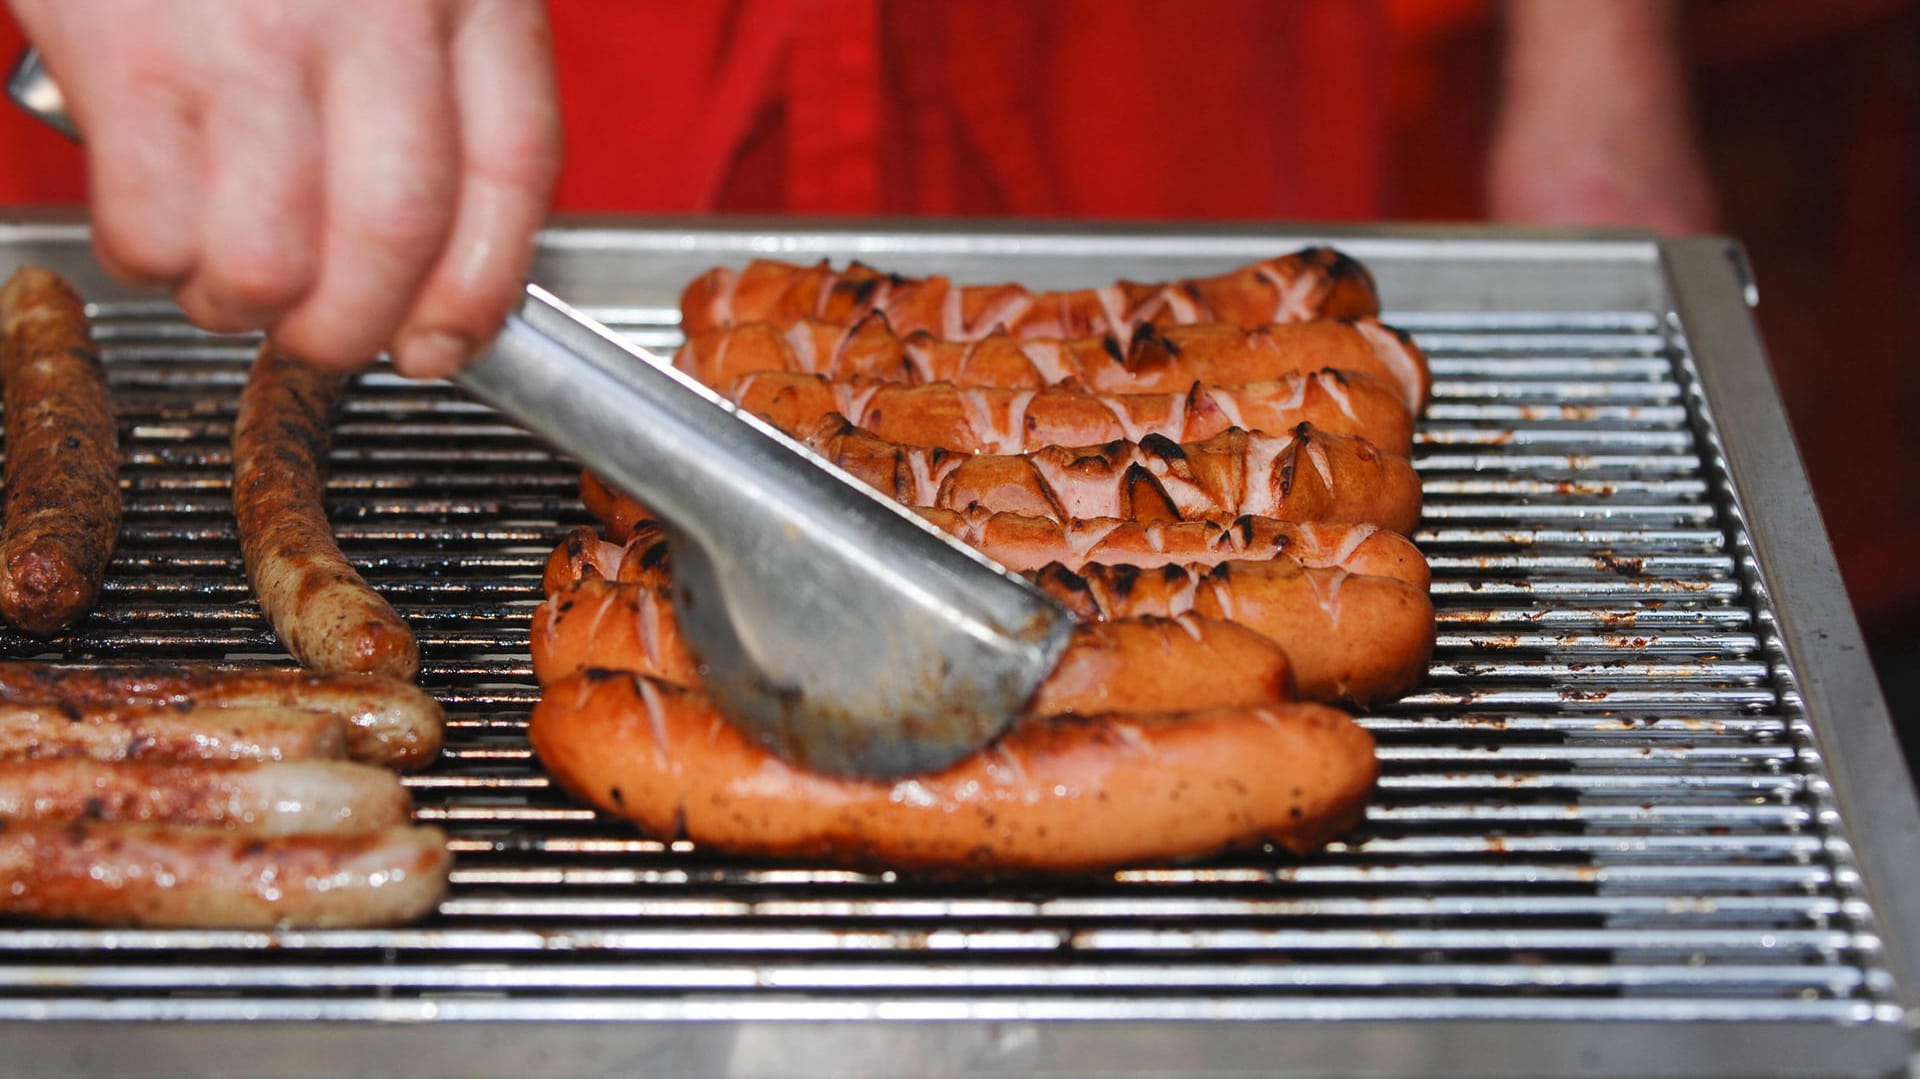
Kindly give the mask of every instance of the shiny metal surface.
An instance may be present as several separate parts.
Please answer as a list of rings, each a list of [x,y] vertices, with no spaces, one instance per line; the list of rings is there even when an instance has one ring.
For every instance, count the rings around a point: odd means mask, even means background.
[[[421,632],[424,678],[452,717],[448,759],[410,781],[424,817],[449,829],[457,849],[453,894],[433,921],[396,931],[273,933],[159,932],[0,924],[0,1019],[11,1071],[38,1074],[247,1071],[286,1074],[794,1074],[1901,1075],[1914,1046],[1912,802],[1871,684],[1827,650],[1850,643],[1830,556],[1800,528],[1804,502],[1755,347],[1716,353],[1738,328],[1709,325],[1657,245],[1642,240],[1363,233],[1333,237],[1375,268],[1393,312],[1434,353],[1436,405],[1415,449],[1432,510],[1418,538],[1433,561],[1441,632],[1432,675],[1411,697],[1364,719],[1380,742],[1385,777],[1363,830],[1310,859],[1269,851],[1064,881],[948,881],[731,859],[606,822],[550,787],[523,741],[533,688],[524,648],[543,557],[581,514],[573,465],[453,390],[372,374],[349,399],[331,464],[330,509],[347,551]],[[99,326],[128,452],[126,529],[101,612],[53,650],[0,635],[10,654],[236,657],[275,653],[247,595],[226,504],[227,439],[249,345],[190,332],[165,308],[104,281],[69,224],[0,227],[0,252],[59,264],[102,302]],[[1285,233],[836,230],[750,226],[559,229],[538,276],[651,349],[673,347],[672,290],[698,268],[759,253],[848,257],[1061,284],[1219,268],[1307,240]],[[1791,558],[1771,553],[1780,527],[1795,529]]]
[[[1002,569],[672,367],[577,315],[535,285],[486,353],[456,380],[640,500],[667,524],[674,565],[672,601],[679,625],[721,710],[768,748],[819,772],[885,778],[942,769],[980,749],[1005,729],[1053,667],[1072,629],[1073,615],[1030,583]]]

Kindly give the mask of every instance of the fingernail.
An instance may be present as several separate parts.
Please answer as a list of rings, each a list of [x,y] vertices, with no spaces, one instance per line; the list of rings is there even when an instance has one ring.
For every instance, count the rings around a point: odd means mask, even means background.
[[[403,375],[414,378],[442,378],[451,376],[469,360],[472,354],[472,343],[463,336],[440,330],[423,330],[409,333],[400,340],[393,354],[394,366]]]

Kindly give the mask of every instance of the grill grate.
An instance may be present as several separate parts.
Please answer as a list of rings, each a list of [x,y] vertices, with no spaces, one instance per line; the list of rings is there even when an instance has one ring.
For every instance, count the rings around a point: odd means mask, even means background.
[[[0,1018],[108,1018],[1230,1018],[1745,1019],[1899,1023],[1900,1008],[1783,651],[1760,593],[1682,340],[1655,311],[1392,313],[1433,355],[1436,400],[1415,450],[1429,498],[1419,542],[1432,560],[1441,633],[1431,676],[1412,696],[1365,719],[1379,740],[1385,777],[1362,834],[1304,861],[1265,851],[1192,866],[1137,869],[1094,880],[984,884],[740,861],[646,838],[577,806],[549,785],[522,737],[535,689],[525,651],[542,561],[567,526],[584,522],[572,466],[452,390],[370,373],[350,400],[340,424],[328,502],[343,547],[419,632],[423,683],[446,703],[452,729],[444,762],[410,781],[422,819],[448,828],[457,853],[453,893],[434,921],[394,931],[176,932],[0,925]],[[246,591],[227,501],[228,437],[251,346],[195,333],[162,305],[103,304],[96,323],[122,419],[127,502],[123,538],[100,611],[73,637],[50,646],[0,634],[7,655],[266,659],[281,655]],[[677,342],[670,309],[604,307],[591,311],[660,349]]]

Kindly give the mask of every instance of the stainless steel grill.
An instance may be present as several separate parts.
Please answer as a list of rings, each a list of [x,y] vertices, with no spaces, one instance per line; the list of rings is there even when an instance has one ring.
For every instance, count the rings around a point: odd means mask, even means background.
[[[446,826],[458,851],[452,895],[432,922],[390,932],[139,932],[0,923],[0,1015],[19,1070],[472,1073],[599,1070],[1177,1072],[1894,1074],[1913,1052],[1914,810],[1875,693],[1835,650],[1857,644],[1820,535],[1779,537],[1812,513],[1770,390],[1715,387],[1763,362],[1720,245],[1363,233],[1336,239],[1376,268],[1396,323],[1414,331],[1434,361],[1435,401],[1416,448],[1428,500],[1420,542],[1433,563],[1441,633],[1431,676],[1414,695],[1369,717],[1386,773],[1363,832],[1307,860],[1270,852],[1074,881],[950,881],[744,861],[645,838],[576,805],[549,785],[522,737],[535,689],[525,650],[542,560],[567,526],[584,522],[572,466],[452,389],[369,374],[341,417],[329,505],[342,545],[420,632],[424,682],[449,708],[451,741],[443,764],[410,780],[422,819]],[[122,416],[128,513],[102,609],[74,637],[48,645],[0,636],[10,656],[255,658],[280,655],[246,590],[228,508],[228,438],[250,344],[195,333],[167,306],[126,296],[97,275],[73,226],[18,226],[0,238],[12,259],[53,262],[100,298],[96,325]],[[1207,270],[1298,244],[1292,235],[634,228],[555,230],[539,277],[650,347],[676,344],[674,288],[704,265],[768,251],[1062,284]],[[1715,420],[1734,409],[1757,446],[1744,461],[1785,453],[1788,470],[1750,479]]]

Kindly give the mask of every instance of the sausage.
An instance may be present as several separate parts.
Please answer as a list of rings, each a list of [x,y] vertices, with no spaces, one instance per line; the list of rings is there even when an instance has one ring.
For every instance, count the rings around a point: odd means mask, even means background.
[[[1226,561],[1209,568],[1170,565],[1148,570],[1127,566],[1088,565],[1076,572],[1055,564],[1037,573],[1037,584],[1087,620],[1195,614],[1256,630],[1281,646],[1291,662],[1301,698],[1325,702],[1349,700],[1364,706],[1403,695],[1423,678],[1435,643],[1434,608],[1425,591],[1390,578],[1357,576],[1336,568],[1308,568],[1286,558],[1264,561]]]
[[[341,758],[346,754],[347,724],[334,714],[278,707],[235,707],[184,714],[167,709],[85,714],[49,704],[0,704],[0,759],[31,759],[85,757],[101,761],[152,760],[266,761]]]
[[[1117,518],[1072,518],[1065,521],[974,507],[964,511],[921,507],[917,514],[1011,570],[1025,573],[1057,562],[1070,569],[1093,563],[1155,568],[1166,565],[1210,565],[1229,560],[1260,560],[1282,556],[1313,567],[1337,567],[1357,575],[1390,577],[1426,591],[1431,571],[1418,549],[1405,537],[1375,525],[1334,522],[1290,522],[1247,514],[1227,524],[1205,521],[1141,522]],[[612,579],[663,584],[667,581],[665,540],[656,524],[645,523],[622,543],[602,538],[582,525],[549,556],[543,580],[549,595],[563,583],[590,574]]]
[[[664,587],[670,580],[667,568],[667,547],[663,529],[655,522],[644,522],[621,543],[603,539],[591,527],[581,526],[573,528],[549,556],[543,571],[543,591],[549,596],[568,583],[588,576]]]
[[[804,434],[835,413],[884,440],[956,451],[1015,455],[1051,445],[1080,446],[1157,436],[1180,442],[1201,441],[1234,427],[1266,433],[1287,431],[1304,422],[1330,434],[1362,437],[1387,452],[1405,455],[1412,449],[1413,418],[1397,395],[1372,377],[1329,369],[1240,386],[1216,386],[1197,381],[1186,393],[1094,393],[1064,384],[1038,390],[931,383],[909,386],[863,378],[837,379],[772,371],[745,375],[726,391],[735,402],[791,434]]]
[[[1145,569],[1173,565],[1209,566],[1230,560],[1256,561],[1281,557],[1311,567],[1335,567],[1357,575],[1386,577],[1405,582],[1424,593],[1429,585],[1430,569],[1417,548],[1402,535],[1368,524],[1282,521],[1246,515],[1224,525],[1209,521],[1138,522],[1114,518],[1056,520],[1012,513],[995,513],[977,508],[963,512],[935,509],[920,509],[922,516],[1006,567],[1024,573],[1057,563],[1071,569],[1090,564],[1126,565]]]
[[[447,888],[450,859],[443,833],[433,828],[396,827],[352,835],[304,835],[262,838],[216,830],[129,823],[0,821],[0,913],[109,925],[239,928],[329,928],[379,926],[414,920],[434,910]]]
[[[0,761],[0,819],[52,821],[99,821],[222,827],[256,836],[360,833],[408,823],[413,801],[392,771],[371,766],[337,761],[250,763],[132,761],[112,763],[83,759]]]
[[[1224,525],[1248,516],[1299,522],[1369,524],[1405,534],[1417,525],[1422,498],[1420,480],[1407,457],[1383,453],[1364,440],[1328,435],[1305,424],[1281,435],[1254,435],[1235,428],[1202,442],[1182,444],[1151,435],[1137,443],[1118,441],[1094,447],[1053,447],[1015,456],[961,454],[934,448],[906,446],[879,439],[833,415],[805,439],[812,448],[836,466],[907,505],[921,509],[1018,514],[1056,521],[1108,517],[1148,524],[1202,519]],[[616,541],[647,515],[643,506],[610,491],[594,508]],[[583,485],[605,487],[589,476]]]
[[[1330,368],[1373,378],[1396,393],[1410,414],[1418,414],[1429,400],[1431,378],[1427,359],[1408,334],[1368,319],[1288,323],[1250,328],[1208,323],[1161,329],[1146,324],[1124,333],[1075,338],[1018,340],[1002,332],[974,341],[948,341],[928,334],[901,335],[879,317],[849,327],[804,320],[785,330],[764,322],[691,335],[674,360],[677,366],[704,383],[721,390],[756,372],[771,371],[820,375],[835,379],[864,378],[915,385],[936,382],[1030,391],[1063,384],[1101,393],[1185,393],[1197,382],[1221,387],[1273,381]]]
[[[1329,247],[1309,247],[1212,276],[1149,284],[1121,281],[1099,288],[1057,292],[1033,291],[1016,284],[960,286],[941,276],[913,279],[884,273],[857,262],[837,272],[826,261],[807,266],[758,259],[740,271],[716,267],[692,281],[681,296],[682,327],[689,335],[760,320],[785,327],[805,317],[847,326],[877,312],[902,333],[927,332],[950,340],[974,340],[1001,329],[1020,337],[1072,337],[1126,330],[1138,322],[1175,325],[1218,320],[1239,326],[1379,314],[1379,299],[1372,277],[1362,264]]]
[[[1421,501],[1421,483],[1407,458],[1382,453],[1363,440],[1327,435],[1304,424],[1280,435],[1253,435],[1235,428],[1204,442],[1180,444],[1150,435],[1137,444],[1121,441],[1093,447],[1052,447],[1019,456],[967,455],[885,442],[833,416],[806,440],[832,463],[907,505],[962,510],[974,507],[1065,521],[1075,518],[1116,517],[1141,521],[1210,520],[1226,523],[1248,514],[1294,521],[1369,523],[1405,534],[1418,523]]]
[[[1224,526],[1205,521],[1142,524],[1110,518],[1074,519],[1066,523],[1009,513],[923,509],[918,512],[926,519],[1015,572],[1031,572],[1056,563],[1071,571],[1090,564],[1151,569],[1172,565],[1205,568],[1228,561],[1288,560],[1312,568],[1337,568],[1354,575],[1387,577],[1426,592],[1430,569],[1416,547],[1404,537],[1371,525],[1284,522],[1248,516]],[[591,576],[663,587],[669,580],[667,545],[656,527],[619,544],[600,539],[589,527],[577,528],[548,558],[544,588],[549,595],[568,582]]]
[[[699,666],[678,631],[678,625],[666,586],[647,586],[592,576],[562,584],[535,610],[529,644],[535,678],[543,685],[577,671],[595,667],[634,670],[681,685],[700,685]]]
[[[1163,715],[1124,713],[1025,717],[995,744],[945,771],[890,783],[826,777],[790,766],[743,736],[700,694],[628,673],[596,670],[551,685],[533,712],[529,738],[545,766],[568,792],[653,834],[744,854],[940,871],[1081,872],[1173,858],[1187,859],[1270,840],[1298,852],[1308,852],[1358,823],[1378,772],[1371,738],[1344,713],[1314,704],[1268,704]]]
[[[1364,704],[1398,697],[1422,678],[1434,643],[1434,612],[1424,587],[1391,578],[1352,574],[1336,567],[1307,567],[1285,556],[1263,561],[1225,560],[1209,565],[1162,564],[1151,568],[1093,563],[1072,569],[1056,563],[1038,569],[1036,583],[1089,622],[1148,616],[1171,618],[1191,613],[1253,629],[1281,645],[1292,665],[1301,698],[1324,701],[1352,700]],[[594,666],[634,670],[677,684],[698,685],[698,666],[679,635],[663,577],[637,586],[593,563],[581,563],[550,592],[551,601],[536,610],[532,640],[536,676],[543,682]]]
[[[324,462],[331,439],[331,416],[344,389],[345,376],[310,367],[281,352],[269,342],[262,346],[242,395],[233,437],[234,471],[233,505],[246,569],[256,598],[288,653],[305,666],[325,672],[371,673],[411,681],[418,671],[418,650],[412,630],[348,563],[334,539],[324,509]]]
[[[592,472],[583,470],[581,484],[581,496],[583,504],[591,516],[600,522],[607,537],[615,542],[625,542],[640,524],[654,520],[653,513],[636,500],[614,489]]]
[[[1035,696],[1047,713],[1112,710],[1170,711],[1193,707],[1285,701],[1295,698],[1294,676],[1286,654],[1268,638],[1235,624],[1183,614],[1176,618],[1145,617],[1077,626],[1066,650]],[[678,632],[677,621],[665,590],[589,577],[562,588],[537,609],[530,643],[536,679],[543,685],[592,669],[626,670],[692,688],[701,685],[700,667]]]
[[[117,477],[117,435],[103,367],[93,349],[82,299],[59,277],[46,269],[24,266],[0,290],[0,321],[5,341],[0,348],[0,382],[5,382],[5,523],[0,529],[0,616],[27,634],[46,637],[74,625],[92,609],[99,594],[118,532],[123,505]]]
[[[130,709],[164,709],[184,721],[220,724],[234,708],[328,713],[345,722],[345,750],[354,760],[405,769],[421,768],[435,760],[443,739],[443,713],[432,697],[410,683],[372,675],[334,674],[275,668],[231,668],[197,664],[52,665],[40,663],[0,662],[0,702],[47,706],[70,713],[103,712]]]

